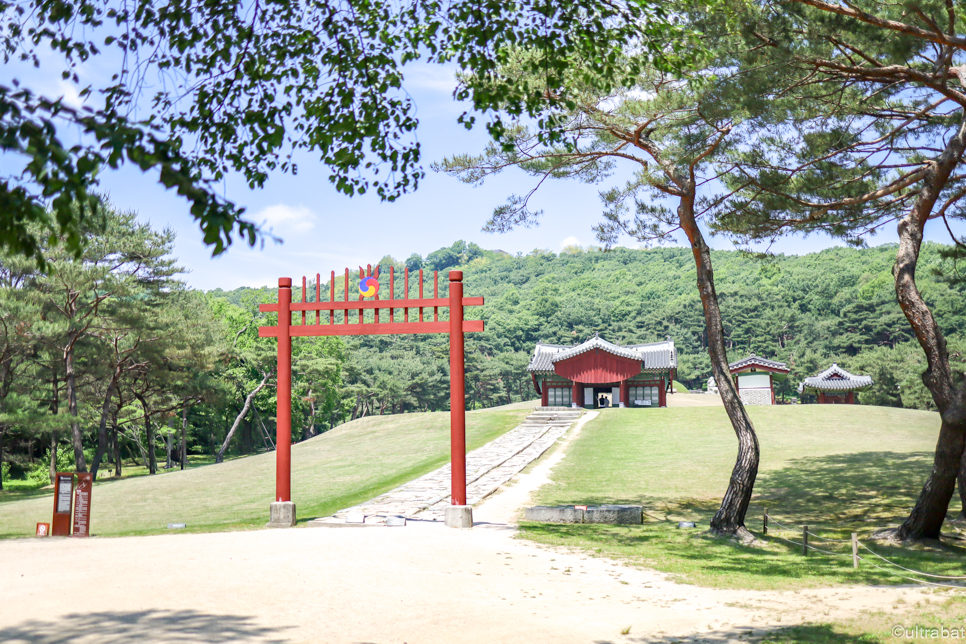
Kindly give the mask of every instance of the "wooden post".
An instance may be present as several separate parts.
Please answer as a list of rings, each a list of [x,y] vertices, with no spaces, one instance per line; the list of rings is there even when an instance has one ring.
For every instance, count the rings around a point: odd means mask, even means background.
[[[803,543],[802,552],[803,556],[808,556],[808,526],[803,526]]]
[[[461,506],[466,505],[466,462],[465,439],[465,375],[463,317],[463,276],[461,271],[449,271],[450,357],[451,389],[451,504]],[[434,307],[434,320],[438,309]]]
[[[278,301],[278,328],[277,387],[276,483],[276,502],[291,502],[291,337],[290,333],[291,319],[290,305],[292,297],[291,278],[279,278]]]
[[[853,562],[853,566],[856,570],[859,568],[858,547],[857,533],[852,532],[851,535],[851,539]]]
[[[767,535],[768,531],[768,508],[766,507],[763,514],[763,529],[762,531],[763,535]]]

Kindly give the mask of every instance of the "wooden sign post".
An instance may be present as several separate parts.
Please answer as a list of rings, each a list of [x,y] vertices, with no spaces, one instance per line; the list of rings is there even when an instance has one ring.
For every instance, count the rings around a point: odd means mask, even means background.
[[[93,484],[93,476],[89,473],[78,473],[75,494],[73,532],[72,536],[77,537],[85,537],[89,536],[90,522],[90,510],[91,496]]]
[[[463,320],[463,306],[483,306],[483,297],[463,297],[462,271],[450,271],[448,298],[439,298],[438,272],[433,275],[433,297],[424,298],[423,270],[418,271],[417,298],[410,298],[410,270],[406,268],[402,280],[403,298],[394,297],[397,279],[391,266],[388,279],[389,299],[379,300],[379,266],[374,273],[370,264],[365,271],[359,268],[359,283],[352,279],[351,286],[358,284],[358,301],[350,301],[350,271],[346,269],[344,275],[344,300],[335,300],[335,271],[330,273],[328,301],[322,301],[320,273],[316,275],[314,299],[308,297],[311,284],[302,278],[301,302],[292,302],[292,278],[280,278],[277,304],[260,304],[260,312],[278,312],[278,325],[259,327],[259,337],[278,337],[276,476],[275,500],[271,505],[269,526],[290,527],[295,524],[295,507],[291,499],[291,337],[402,334],[448,333],[450,337],[451,411],[451,506],[446,513],[446,524],[455,527],[472,527],[472,511],[466,504],[464,333],[485,330],[482,320]],[[449,309],[449,320],[440,320],[440,308]],[[380,311],[386,311],[388,320],[380,321]],[[365,321],[365,313],[372,311],[372,322]],[[350,312],[358,312],[357,321],[353,321]],[[409,319],[412,314],[418,316],[418,321]],[[315,311],[314,322],[308,315]]]
[[[50,532],[51,536],[69,536],[71,527],[71,516],[74,482],[74,475],[70,473],[62,473],[58,472],[55,477],[55,484],[54,507]]]

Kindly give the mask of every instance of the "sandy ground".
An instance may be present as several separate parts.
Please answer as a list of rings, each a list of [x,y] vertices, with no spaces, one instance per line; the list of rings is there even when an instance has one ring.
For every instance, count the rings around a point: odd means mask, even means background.
[[[473,530],[454,530],[437,523],[413,523],[401,528],[355,527],[255,531],[211,534],[174,534],[148,537],[72,539],[25,539],[0,542],[0,642],[261,642],[496,643],[717,642],[746,641],[772,627],[848,616],[861,609],[887,609],[900,597],[911,604],[925,596],[922,589],[884,588],[826,589],[792,592],[723,591],[676,584],[660,573],[629,568],[609,560],[539,546],[514,538],[513,522],[533,489],[542,484],[565,450],[561,449],[476,509]]]

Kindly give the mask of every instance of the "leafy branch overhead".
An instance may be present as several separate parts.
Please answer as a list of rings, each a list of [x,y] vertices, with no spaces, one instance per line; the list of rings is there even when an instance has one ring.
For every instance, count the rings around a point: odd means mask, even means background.
[[[91,0],[26,0],[0,4],[0,35],[5,64],[18,61],[38,67],[41,74],[58,73],[86,103],[80,110],[28,87],[0,91],[0,128],[4,153],[18,157],[21,171],[13,171],[0,182],[0,249],[38,258],[39,240],[26,229],[29,222],[40,223],[47,234],[62,237],[75,254],[83,243],[77,234],[101,169],[131,162],[189,200],[193,214],[215,254],[225,251],[237,233],[253,245],[261,234],[238,207],[215,194],[214,183],[236,172],[254,189],[263,186],[272,172],[297,173],[296,153],[305,152],[328,167],[330,183],[348,196],[373,191],[389,202],[416,188],[422,175],[415,103],[405,89],[405,66],[417,60],[457,66],[488,81],[461,85],[454,98],[468,101],[471,111],[489,114],[488,130],[499,141],[507,131],[497,108],[542,119],[549,95],[552,103],[573,104],[564,90],[564,72],[574,60],[595,59],[598,67],[585,81],[606,89],[629,71],[619,54],[623,47],[634,47],[665,68],[685,59],[663,45],[680,31],[656,4],[643,0],[608,0],[597,2],[426,0],[302,2],[287,0],[232,1],[212,3]],[[526,85],[494,74],[515,46],[539,53],[530,67],[536,82]],[[63,131],[79,125],[80,144],[62,144]],[[89,70],[108,71],[108,82],[88,85]],[[459,119],[470,128],[476,117],[468,112]],[[554,131],[551,116],[540,122]],[[71,201],[84,204],[80,211],[70,208]]]

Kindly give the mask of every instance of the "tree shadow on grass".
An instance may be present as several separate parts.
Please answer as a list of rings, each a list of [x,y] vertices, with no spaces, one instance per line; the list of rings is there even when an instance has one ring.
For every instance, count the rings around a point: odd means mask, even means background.
[[[867,584],[911,583],[896,575],[862,564],[854,571],[848,535],[852,532],[879,554],[906,567],[935,574],[961,575],[966,543],[946,539],[941,547],[903,547],[874,544],[867,539],[875,529],[899,524],[909,512],[930,469],[933,453],[868,452],[794,459],[780,469],[760,472],[753,501],[746,517],[746,524],[762,541],[749,547],[705,534],[720,499],[666,499],[658,496],[659,490],[642,490],[640,497],[575,499],[573,503],[604,504],[641,504],[645,511],[643,526],[547,525],[528,524],[523,528],[541,541],[590,547],[612,555],[627,556],[664,571],[693,575],[697,582],[742,588],[741,578],[756,577],[767,586],[780,587],[788,581],[810,581],[807,585],[832,582]],[[831,554],[810,550],[808,558],[801,555],[801,529],[809,525],[810,544]],[[761,534],[763,510],[767,507],[770,518],[768,536]],[[697,529],[678,529],[678,521],[696,521]],[[885,565],[864,551],[859,553],[872,562]],[[947,533],[956,529],[947,524]]]
[[[256,625],[246,616],[204,613],[192,610],[145,610],[141,611],[109,611],[81,614],[70,614],[50,620],[29,620],[14,626],[0,628],[0,641],[7,643],[58,644],[87,641],[111,644],[135,642],[144,643],[208,643],[253,642],[268,644],[281,644],[290,640],[278,636],[279,632],[291,627],[275,626],[269,628]]]
[[[797,458],[780,469],[761,472],[756,483],[756,492],[749,515],[756,511],[755,521],[760,520],[763,507],[768,507],[771,516],[798,524],[834,526],[860,531],[867,526],[883,526],[899,523],[908,515],[930,471],[934,455],[929,452],[896,453],[884,451]]]

